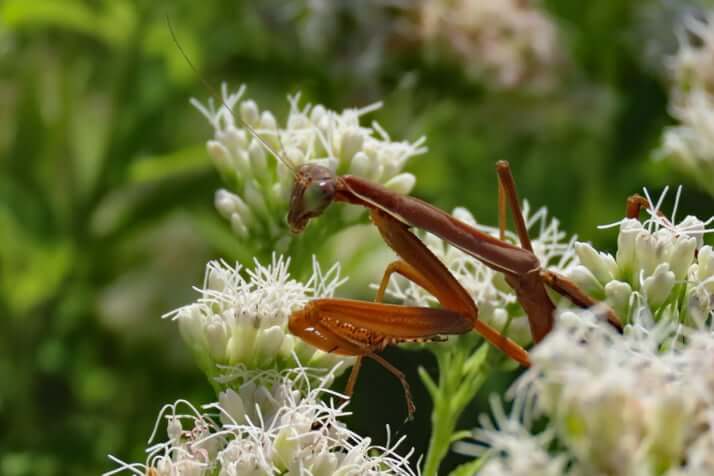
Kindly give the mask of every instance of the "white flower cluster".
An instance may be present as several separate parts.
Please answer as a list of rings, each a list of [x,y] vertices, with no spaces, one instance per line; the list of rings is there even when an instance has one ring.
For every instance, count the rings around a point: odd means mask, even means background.
[[[409,466],[411,451],[403,457],[395,451],[403,438],[393,445],[377,446],[346,428],[338,419],[347,414],[344,409],[346,402],[335,405],[335,399],[345,398],[327,389],[333,373],[326,374],[315,388],[310,386],[314,379],[305,368],[300,367],[286,372],[266,371],[241,375],[243,384],[237,391],[231,390],[220,394],[218,402],[204,406],[204,413],[183,399],[164,407],[161,411],[150,442],[154,440],[160,421],[166,418],[168,439],[148,447],[146,464],[131,464],[112,457],[119,467],[103,476],[127,471],[137,475],[172,476],[178,475],[199,476],[263,476],[282,475],[305,476],[370,476],[385,475],[416,476]],[[189,410],[186,414],[179,413],[180,406]]]
[[[506,282],[503,275],[441,239],[431,234],[426,234],[422,237],[429,248],[449,269],[455,277],[472,296],[479,308],[479,318],[497,329],[501,329],[508,325],[508,336],[523,345],[531,342],[529,326],[524,312],[517,302],[514,292]],[[573,246],[576,237],[566,240],[566,233],[560,230],[558,219],[548,219],[547,208],[541,208],[532,213],[528,202],[524,200],[522,209],[528,230],[532,233],[531,239],[534,252],[543,266],[565,273],[575,264]],[[387,291],[389,295],[407,304],[424,306],[435,304],[435,298],[426,292],[418,285],[395,276],[390,282]],[[471,213],[463,208],[456,208],[453,212],[454,217],[473,226],[477,229],[496,237],[500,236],[498,228],[478,224]],[[517,236],[512,232],[506,231],[506,240],[515,244],[519,243]]]
[[[523,398],[517,402],[510,415],[505,413],[500,399],[492,395],[491,402],[493,421],[482,414],[479,419],[480,427],[473,431],[473,438],[479,443],[459,442],[454,445],[454,450],[466,455],[480,457],[483,465],[477,475],[482,476],[565,476],[568,459],[560,455],[553,455],[549,451],[556,435],[550,428],[539,434],[532,434],[527,423],[522,422],[526,418]]]
[[[376,73],[387,62],[402,54],[423,53],[427,59],[453,58],[464,70],[466,74],[496,89],[510,89],[521,88],[534,92],[549,92],[557,83],[558,74],[567,61],[555,23],[536,0],[364,0],[358,2],[339,2],[324,0],[302,0],[274,9],[271,16],[282,21],[282,30],[296,30],[299,44],[311,53],[330,55],[329,67],[341,73],[348,72],[352,78],[359,77],[363,83],[373,81]]]
[[[682,96],[670,104],[670,111],[673,117],[680,123],[676,126],[668,127],[663,134],[661,147],[657,154],[658,158],[670,158],[687,173],[694,178],[706,189],[714,193],[712,186],[711,179],[714,175],[714,96],[710,93],[699,88]]]
[[[583,469],[582,474],[640,475],[683,474],[700,475],[714,473],[714,357],[714,336],[710,330],[689,331],[669,325],[650,328],[640,325],[630,328],[624,338],[606,325],[593,323],[580,314],[563,320],[555,331],[532,352],[533,368],[522,378],[522,390],[536,396],[537,409],[551,418],[560,439]],[[679,344],[683,332],[687,345]]]
[[[701,183],[710,193],[714,193],[712,178],[714,174],[714,61],[714,10],[696,15],[691,13],[685,17],[677,34],[679,49],[668,65],[673,84],[670,93],[670,113],[680,124],[666,129],[663,138],[663,143],[656,157],[669,157]]]
[[[653,322],[664,320],[702,327],[710,318],[713,304],[712,297],[714,290],[714,251],[711,246],[703,246],[703,235],[714,230],[706,228],[714,219],[704,222],[693,216],[688,216],[679,223],[675,222],[681,187],[677,194],[671,220],[664,217],[661,208],[667,192],[666,188],[655,204],[646,191],[649,204],[646,211],[650,217],[644,222],[634,219],[625,219],[619,222],[618,248],[615,256],[597,251],[587,243],[576,243],[575,247],[580,263],[569,272],[570,277],[593,297],[607,302],[625,323],[630,323],[638,319],[648,319]]]
[[[301,46],[313,57],[317,55],[330,55],[322,64],[342,74],[350,74],[352,79],[358,79],[360,83],[373,82],[379,77],[378,69],[382,67],[385,57],[394,51],[393,41],[400,28],[400,11],[413,0],[361,0],[357,2],[348,2],[324,0],[303,0],[287,3],[281,3],[284,20],[283,29],[296,28]]]
[[[336,288],[345,281],[339,277],[340,267],[337,263],[324,274],[313,257],[313,274],[307,283],[303,284],[291,278],[288,271],[289,259],[274,256],[271,265],[263,266],[256,260],[254,269],[243,269],[238,263],[233,267],[222,261],[213,261],[208,263],[203,287],[196,290],[202,295],[196,302],[173,311],[165,316],[178,320],[180,331],[185,341],[193,350],[200,365],[210,378],[227,371],[225,366],[245,365],[248,369],[262,369],[292,367],[296,365],[294,356],[309,367],[332,368],[338,360],[349,364],[353,360],[324,352],[309,345],[287,331],[287,323],[292,312],[305,305],[310,299],[332,296]]]
[[[418,3],[420,22],[420,34],[427,43],[442,45],[446,47],[449,54],[457,59],[463,66],[468,74],[500,89],[524,88],[536,91],[550,90],[557,82],[557,71],[565,60],[555,24],[544,11],[528,2],[517,0],[426,0]]]
[[[679,93],[696,90],[704,90],[714,93],[714,65],[711,60],[714,50],[714,11],[703,12],[695,11],[683,17],[682,23],[676,33],[679,45],[676,55],[671,58],[668,65],[670,69],[672,78]]]
[[[467,454],[485,455],[486,459],[480,475],[498,476],[502,475],[585,476],[603,475],[620,476],[700,476],[714,473],[714,335],[710,329],[694,331],[675,326],[631,327],[624,336],[587,313],[565,312],[561,317],[555,330],[531,352],[532,366],[511,388],[517,397],[513,413],[509,418],[495,405],[497,427],[482,421],[482,428],[474,430],[474,437],[489,449],[471,444],[462,444],[456,449]],[[548,417],[548,427],[540,434],[531,433],[533,417]]]
[[[461,444],[460,451],[485,457],[480,474],[496,475],[639,476],[701,476],[714,473],[714,321],[712,317],[714,282],[714,249],[703,244],[703,237],[714,218],[704,221],[689,216],[677,223],[676,217],[681,188],[677,193],[671,219],[660,212],[667,193],[666,188],[655,203],[645,189],[649,217],[644,221],[625,219],[613,225],[621,227],[615,257],[578,242],[575,247],[581,264],[571,268],[570,275],[597,299],[605,299],[626,321],[624,336],[596,317],[598,309],[560,312],[555,329],[530,352],[532,367],[517,380],[510,392],[516,398],[512,415],[507,417],[498,403],[494,407],[496,426],[485,420],[473,435],[482,445]],[[532,432],[534,419],[545,417],[549,423],[540,434]]]
[[[291,238],[287,230],[286,217],[293,184],[293,173],[283,161],[287,160],[295,166],[311,161],[329,167],[337,173],[357,175],[379,183],[396,192],[408,194],[416,181],[412,174],[400,172],[409,158],[425,152],[423,137],[413,143],[392,141],[388,134],[374,121],[371,127],[360,125],[361,117],[380,108],[381,102],[359,109],[346,109],[339,113],[318,105],[299,106],[299,94],[289,98],[290,110],[284,127],[280,126],[271,111],[261,111],[253,100],[242,100],[244,86],[234,93],[229,93],[224,83],[222,90],[222,105],[217,109],[211,98],[206,106],[193,99],[192,104],[208,119],[215,131],[214,138],[206,144],[209,153],[230,190],[221,189],[216,194],[215,201],[218,212],[230,222],[233,230],[240,238],[259,237],[267,243],[277,242],[278,251],[283,251]],[[356,216],[353,209],[349,213],[343,209],[341,226],[353,225],[364,212]],[[272,154],[279,155],[273,160],[267,159]],[[240,115],[240,122],[234,116],[234,111]]]

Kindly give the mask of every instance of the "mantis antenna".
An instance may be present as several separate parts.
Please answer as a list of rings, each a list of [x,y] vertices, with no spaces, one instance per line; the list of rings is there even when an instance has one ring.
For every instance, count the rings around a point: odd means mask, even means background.
[[[276,133],[281,149],[281,153],[279,153],[259,135],[257,131],[238,115],[233,110],[218,93],[216,89],[202,76],[185,51],[179,42],[171,21],[170,17],[167,13],[166,18],[169,31],[174,42],[180,53],[194,72],[198,76],[202,83],[213,96],[219,97],[222,105],[239,121],[240,125],[248,131],[266,150],[277,158],[281,162],[292,172],[293,176],[297,176],[297,167],[288,157],[285,151],[277,125],[276,126]]]

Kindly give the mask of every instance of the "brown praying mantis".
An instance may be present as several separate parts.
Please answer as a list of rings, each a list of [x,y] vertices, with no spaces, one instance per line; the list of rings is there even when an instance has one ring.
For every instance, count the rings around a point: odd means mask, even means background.
[[[499,183],[499,217],[500,239],[485,233],[433,206],[417,198],[392,192],[382,186],[354,176],[336,176],[329,168],[309,163],[294,169],[295,179],[288,216],[288,223],[293,233],[300,233],[310,220],[318,216],[333,202],[343,202],[366,207],[385,242],[395,251],[400,258],[387,266],[378,289],[375,302],[368,302],[340,299],[316,299],[291,315],[288,326],[291,332],[324,351],[357,357],[347,384],[347,395],[353,390],[363,357],[373,358],[397,377],[403,386],[410,416],[414,410],[408,383],[401,372],[377,354],[387,346],[405,342],[433,340],[445,335],[466,333],[475,330],[486,340],[523,366],[529,366],[528,351],[478,318],[478,309],[473,299],[442,262],[409,229],[416,228],[428,231],[503,274],[526,313],[534,342],[540,342],[553,328],[555,305],[546,291],[546,286],[568,298],[577,306],[587,308],[598,305],[608,321],[617,329],[621,329],[621,322],[610,308],[594,300],[563,275],[542,268],[533,250],[508,161],[499,161],[496,167]],[[382,302],[390,278],[396,272],[431,293],[441,305],[441,309],[387,304]],[[505,241],[506,203],[512,212],[520,247]],[[628,214],[638,212],[640,204],[628,202]]]

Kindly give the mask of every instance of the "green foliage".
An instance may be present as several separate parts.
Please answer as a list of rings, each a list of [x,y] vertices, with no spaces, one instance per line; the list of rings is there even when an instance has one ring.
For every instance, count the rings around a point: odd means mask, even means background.
[[[208,94],[171,39],[165,18],[169,14],[183,48],[209,82],[247,83],[261,107],[284,111],[284,94],[302,90],[304,99],[340,109],[383,99],[386,107],[373,115],[393,136],[414,139],[426,133],[429,154],[413,159],[406,169],[418,176],[414,194],[446,210],[466,205],[482,223],[496,223],[495,160],[510,159],[521,194],[536,206],[547,205],[569,231],[596,242],[608,240],[593,227],[621,218],[625,198],[645,184],[655,188],[687,180],[648,158],[667,120],[665,86],[639,61],[644,46],[630,37],[637,20],[635,11],[647,2],[549,0],[546,4],[565,33],[572,66],[560,89],[544,96],[486,90],[451,65],[429,64],[413,52],[385,56],[385,66],[372,74],[368,87],[333,64],[349,62],[351,51],[329,51],[318,56],[277,34],[271,13],[248,2],[216,0],[208,2],[131,0],[5,0],[0,6],[0,376],[0,473],[7,475],[96,474],[110,467],[107,452],[139,461],[156,412],[162,404],[183,396],[197,402],[212,400],[211,390],[192,363],[172,323],[160,320],[161,314],[192,300],[191,285],[199,282],[208,257],[250,260],[213,208],[213,194],[220,182],[206,155],[203,144],[213,132],[187,100]],[[434,438],[450,437],[455,428],[472,426],[480,408],[458,417],[483,382],[475,377],[459,388],[458,370],[476,357],[448,349],[436,355],[441,380],[463,394],[450,410],[437,398]],[[394,397],[370,414],[358,405],[356,417],[367,432],[382,435],[385,422],[399,426],[403,405],[397,386]],[[354,276],[350,293],[355,297],[372,297],[365,283],[377,281],[386,260],[361,267],[361,257],[346,256],[345,275]],[[408,443],[424,454],[430,429],[425,419],[408,428]],[[367,369],[357,388],[358,395],[378,395],[382,386],[378,371]],[[710,199],[689,189],[681,208],[694,211],[711,207]],[[333,257],[349,246],[349,238],[318,237]],[[428,473],[433,475],[451,440],[440,440]],[[450,455],[441,467],[443,472],[466,460]],[[428,414],[424,389],[420,391],[418,412]],[[472,467],[453,474],[471,474]]]

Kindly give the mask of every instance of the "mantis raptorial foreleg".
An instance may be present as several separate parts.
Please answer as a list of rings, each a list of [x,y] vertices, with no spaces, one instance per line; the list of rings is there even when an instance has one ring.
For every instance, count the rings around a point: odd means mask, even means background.
[[[469,319],[474,329],[492,344],[523,365],[529,365],[528,353],[523,348],[478,318],[478,309],[471,296],[445,266],[428,248],[425,244],[409,231],[408,227],[384,212],[377,210],[372,210],[372,219],[388,245],[393,248],[402,259],[391,263],[386,269],[376,297],[381,300],[391,275],[397,273],[412,281],[434,296],[444,309],[452,310]]]

